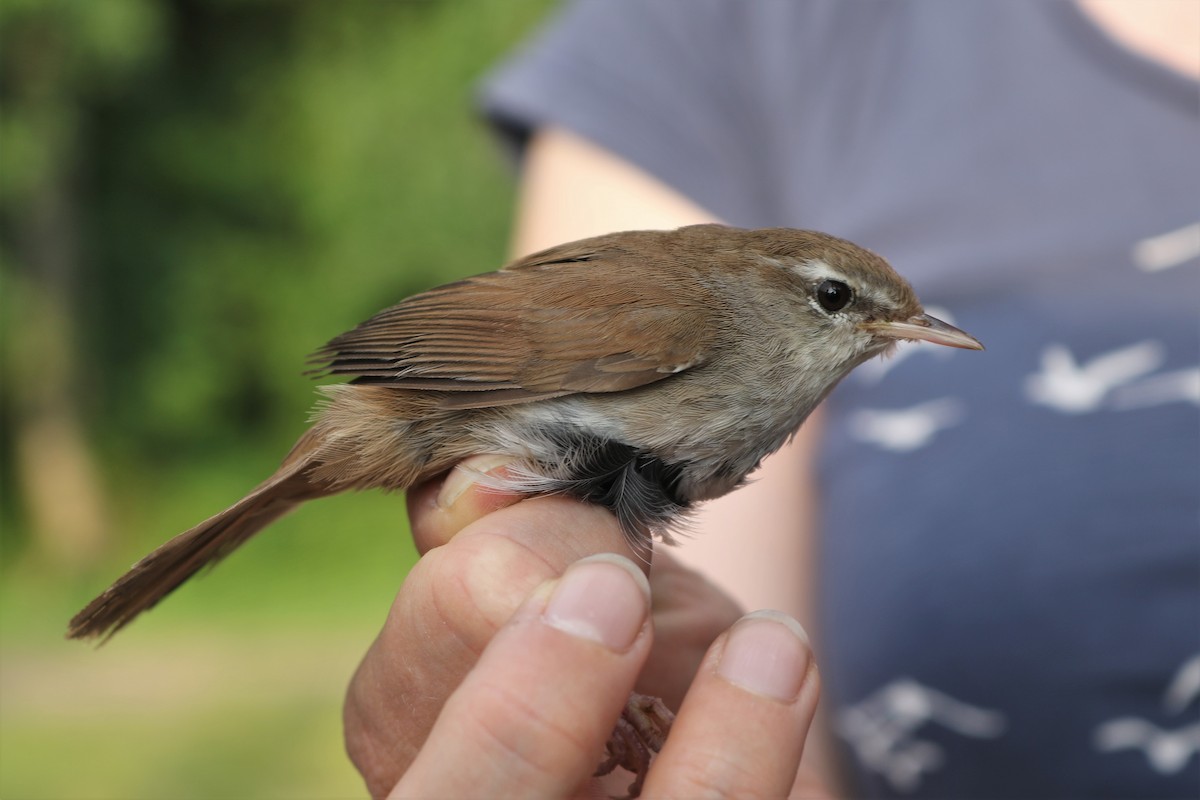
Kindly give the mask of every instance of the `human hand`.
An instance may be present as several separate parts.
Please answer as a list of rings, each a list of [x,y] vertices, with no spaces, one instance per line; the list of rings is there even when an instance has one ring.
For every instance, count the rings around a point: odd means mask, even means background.
[[[643,614],[632,623],[638,630],[627,647],[616,649],[568,634],[546,620],[548,588],[535,592],[539,585],[559,578],[567,566],[585,556],[605,552],[630,553],[613,519],[602,511],[561,498],[540,498],[513,505],[519,498],[471,485],[472,469],[460,467],[443,486],[427,486],[409,494],[417,546],[426,554],[405,582],[383,630],[354,677],[345,708],[347,748],[375,797],[387,795],[404,774],[403,791],[418,794],[456,794],[448,780],[466,778],[466,767],[492,763],[493,772],[473,787],[494,786],[494,780],[543,781],[507,784],[513,794],[522,787],[561,795],[584,783],[641,667],[640,691],[659,694],[675,707],[704,659],[700,673],[645,791],[656,791],[707,775],[697,753],[743,778],[778,786],[778,766],[759,763],[791,759],[792,749],[782,745],[794,738],[796,758],[816,697],[815,670],[801,668],[798,699],[783,703],[736,687],[718,672],[729,637],[720,638],[705,657],[709,644],[738,614],[731,602],[695,574],[656,556],[654,635],[676,646],[651,648],[651,628]],[[550,738],[548,746],[509,752],[491,763],[481,750],[464,757],[466,749],[483,745],[465,732],[506,731],[527,741]],[[782,630],[797,658],[806,659],[807,649],[780,621],[744,621],[736,630]],[[530,698],[519,714],[480,697],[500,688],[507,698]],[[776,736],[757,707],[775,708],[787,731]],[[500,466],[473,459],[476,472]],[[752,741],[755,750],[744,757],[737,751]],[[742,735],[735,719],[753,729]],[[459,794],[469,793],[470,784],[458,784]]]

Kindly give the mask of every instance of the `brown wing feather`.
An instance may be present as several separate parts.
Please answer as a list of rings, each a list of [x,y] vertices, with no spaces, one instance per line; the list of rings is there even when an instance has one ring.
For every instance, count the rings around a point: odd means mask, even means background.
[[[638,250],[639,239],[615,242],[606,236],[540,252],[498,271],[432,289],[385,310],[322,348],[311,359],[329,373],[413,389],[447,392],[449,405],[466,407],[508,404],[578,392],[613,392],[637,387],[703,363],[711,336],[706,324],[709,303],[686,265],[661,258],[649,259]]]

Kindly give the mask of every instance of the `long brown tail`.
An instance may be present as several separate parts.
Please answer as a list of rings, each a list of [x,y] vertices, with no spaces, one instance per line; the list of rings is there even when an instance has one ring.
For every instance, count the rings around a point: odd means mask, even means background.
[[[315,438],[310,431],[297,445],[276,473],[252,492],[225,510],[171,539],[135,564],[130,570],[73,617],[69,624],[67,638],[78,639],[103,636],[106,640],[146,610],[152,607],[206,565],[214,564],[256,533],[303,501],[328,494],[329,490],[309,483],[308,474],[315,461]]]

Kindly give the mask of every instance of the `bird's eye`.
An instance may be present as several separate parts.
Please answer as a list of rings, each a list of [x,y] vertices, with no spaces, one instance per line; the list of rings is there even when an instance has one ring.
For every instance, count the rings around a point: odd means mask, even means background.
[[[835,280],[824,280],[816,287],[816,295],[818,302],[825,311],[832,313],[844,309],[852,299],[852,291],[848,285],[843,282]]]

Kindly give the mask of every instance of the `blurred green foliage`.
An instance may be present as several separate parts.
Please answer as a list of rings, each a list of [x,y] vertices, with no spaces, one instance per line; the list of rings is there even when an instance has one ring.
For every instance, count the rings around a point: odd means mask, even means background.
[[[140,797],[363,796],[361,787],[340,750],[340,694],[412,559],[399,502],[383,495],[335,498],[296,513],[98,652],[60,639],[68,615],[145,550],[227,504],[271,471],[302,428],[314,394],[302,371],[307,352],[411,292],[501,264],[512,205],[512,173],[475,114],[471,97],[482,74],[544,15],[550,0],[6,0],[0,7],[0,464],[0,797]],[[110,536],[98,556],[74,573],[41,553],[22,480],[21,425],[51,405],[75,414],[104,499]],[[180,678],[207,669],[198,685]],[[197,667],[196,652],[217,654]]]
[[[504,166],[472,116],[470,92],[480,71],[525,29],[545,2],[219,2],[25,2],[3,6],[4,121],[0,192],[6,219],[16,217],[47,172],[68,168],[80,202],[81,274],[76,303],[91,429],[131,455],[169,458],[292,430],[305,398],[298,371],[307,352],[384,305],[448,277],[491,269],[502,256],[510,189]],[[9,247],[5,247],[6,272],[22,273]],[[57,166],[46,162],[64,155],[75,163]]]

